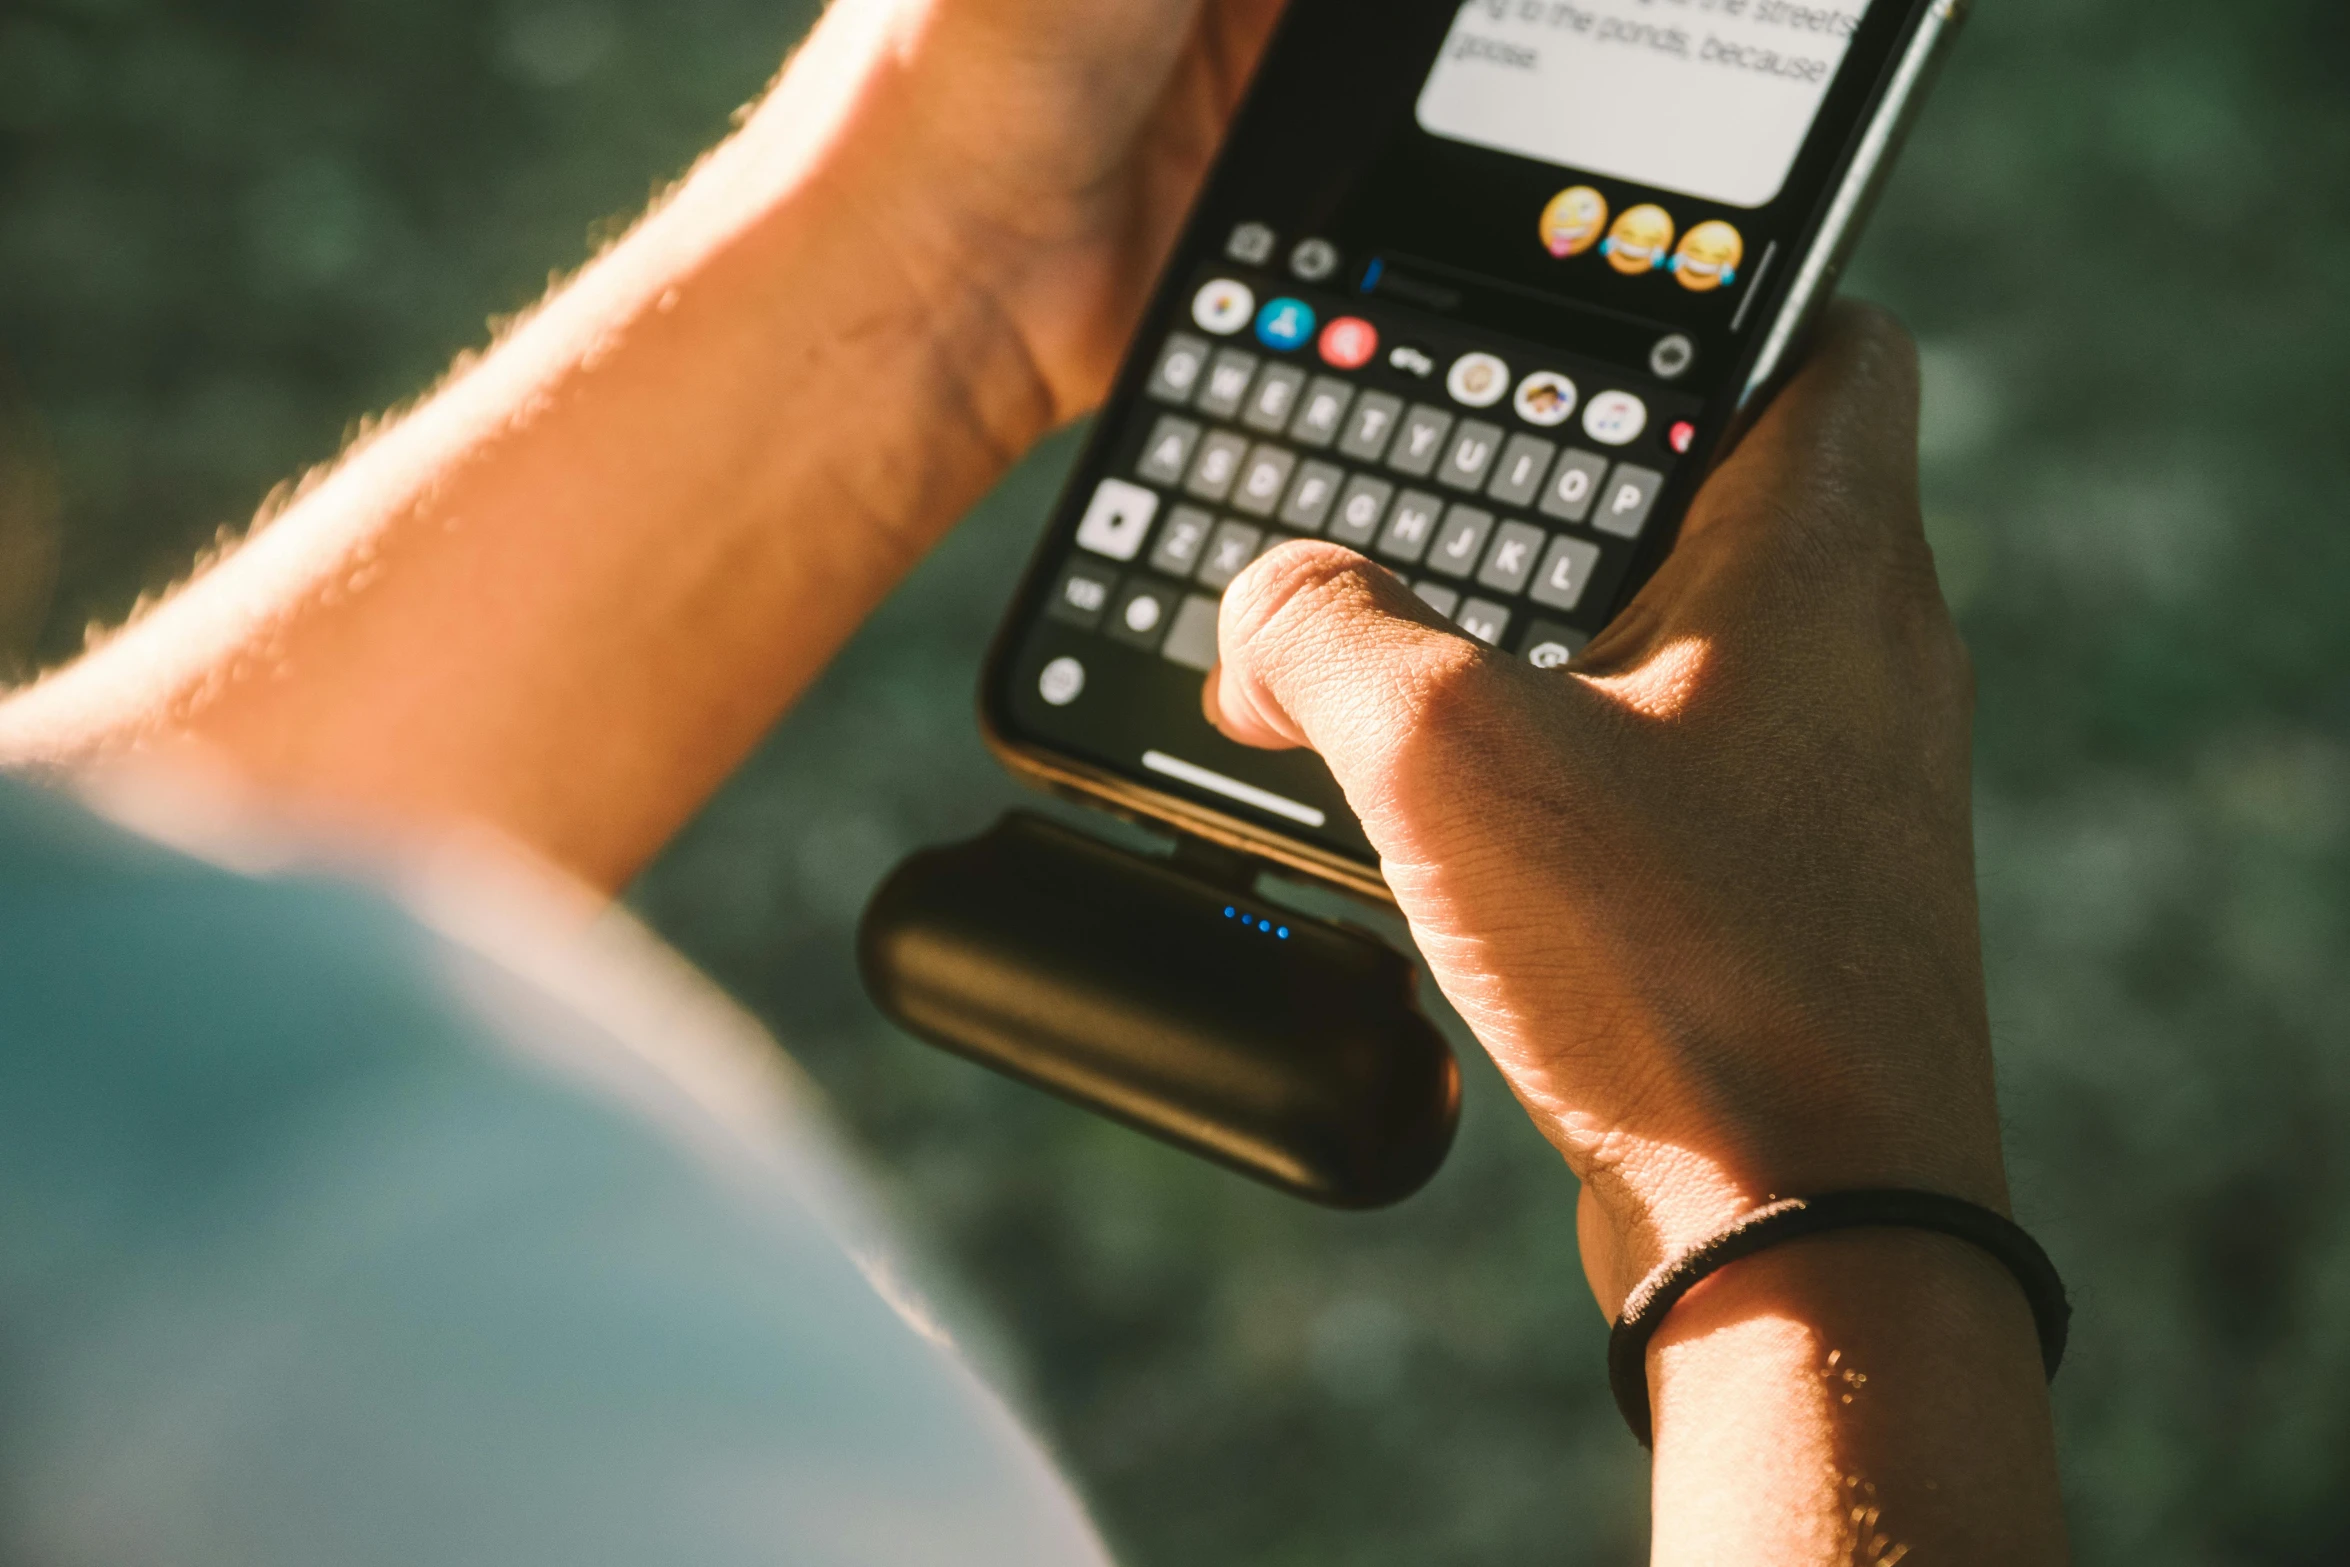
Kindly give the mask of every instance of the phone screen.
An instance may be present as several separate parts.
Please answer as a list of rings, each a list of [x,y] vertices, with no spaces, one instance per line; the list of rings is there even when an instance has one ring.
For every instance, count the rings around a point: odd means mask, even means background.
[[[989,663],[982,703],[991,737],[1013,763],[1117,808],[1164,818],[1328,871],[1375,866],[1372,850],[1326,769],[1309,752],[1263,753],[1229,743],[1202,716],[1201,677],[1214,665],[1220,593],[1257,555],[1294,537],[1333,539],[1385,565],[1463,633],[1546,668],[1567,664],[1655,567],[1720,442],[1905,44],[1932,6],[1908,0],[1294,0],[1186,230]]]

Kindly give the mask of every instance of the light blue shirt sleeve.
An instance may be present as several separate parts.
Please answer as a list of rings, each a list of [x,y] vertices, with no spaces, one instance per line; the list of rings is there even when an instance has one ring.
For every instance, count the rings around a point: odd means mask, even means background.
[[[226,873],[103,824],[67,803],[0,782],[0,1559],[74,1567],[269,1567],[693,1563],[700,1567],[1101,1567],[1105,1554],[1071,1489],[959,1353],[893,1286],[879,1227],[756,1032],[649,944],[610,928],[504,944],[432,927],[353,881]]]

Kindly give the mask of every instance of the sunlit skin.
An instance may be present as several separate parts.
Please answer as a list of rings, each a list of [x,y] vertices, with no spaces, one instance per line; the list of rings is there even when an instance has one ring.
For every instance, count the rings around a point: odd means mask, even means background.
[[[1737,229],[1725,222],[1709,221],[1695,227],[1684,237],[1672,263],[1674,274],[1682,286],[1694,292],[1710,292],[1731,284],[1744,256],[1743,240]]]
[[[1263,0],[838,0],[774,91],[654,214],[477,362],[299,494],[264,532],[93,653],[0,704],[0,759],[66,773],[125,757],[201,756],[279,805],[369,830],[490,829],[600,887],[619,888],[688,820],[914,562],[1039,436],[1097,402],[1278,7]],[[1849,322],[1701,499],[1686,542],[1625,618],[1568,671],[1535,672],[1451,633],[1377,567],[1330,545],[1288,546],[1244,575],[1227,604],[1219,713],[1246,740],[1320,748],[1361,812],[1436,975],[1584,1185],[1580,1238],[1596,1301],[1612,1314],[1643,1267],[1759,1195],[1895,1177],[2003,1201],[1965,836],[1966,680],[1916,523],[1909,359],[1889,327]],[[2062,1556],[2045,1397],[2021,1297],[1993,1267],[1951,1243],[1859,1234],[1738,1264],[1677,1310],[1652,1356],[1658,1563],[1831,1562],[1851,1529],[1847,1478],[1876,1488],[1883,1534],[1929,1560],[2043,1563]],[[1865,1371],[1866,1395],[1843,1405],[1835,1368]]]
[[[1846,311],[1802,376],[1706,487],[1674,553],[1626,612],[1567,669],[1546,671],[1462,637],[1383,568],[1331,544],[1292,543],[1255,563],[1228,592],[1207,713],[1242,743],[1318,750],[1358,814],[1437,980],[1583,1183],[1581,1237],[1591,1288],[1611,1314],[1649,1269],[1775,1195],[1902,1185],[2006,1204],[1972,879],[1968,664],[1937,589],[1916,500],[1914,356],[1882,317]],[[1706,1428],[1689,1453],[1659,1424],[1658,1560],[1835,1560],[1754,1550],[1746,1527],[1830,1475],[1865,1475],[1898,1539],[1952,1561],[2046,1562],[2063,1556],[2048,1418],[2031,1319],[2012,1280],[1959,1245],[1903,1239],[1903,1267],[1877,1267],[1864,1237],[1816,1253],[1805,1245],[1715,1279],[1670,1318],[1650,1373],[1659,1403]],[[1734,1415],[1664,1384],[1701,1364],[1784,1402]],[[1834,1351],[1872,1377],[1870,1399],[1823,1405],[1814,1373]],[[1702,1474],[1718,1489],[1666,1490],[1666,1476]],[[1951,1485],[2000,1498],[1999,1510],[1955,1501]],[[1735,1355],[1701,1341],[1718,1332],[1748,1347]]]
[[[1661,208],[1651,204],[1631,208],[1617,219],[1605,243],[1605,254],[1610,265],[1620,273],[1636,276],[1653,270],[1662,265],[1672,245],[1676,230],[1673,219]]]
[[[1552,256],[1563,259],[1583,254],[1598,243],[1607,226],[1609,210],[1606,200],[1594,188],[1578,186],[1563,191],[1549,203],[1541,217],[1540,230],[1543,242]]]

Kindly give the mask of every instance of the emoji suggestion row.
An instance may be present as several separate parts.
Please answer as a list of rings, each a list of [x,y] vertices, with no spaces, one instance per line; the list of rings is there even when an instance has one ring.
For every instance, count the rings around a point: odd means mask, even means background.
[[[1617,272],[1634,277],[1658,270],[1669,271],[1684,288],[1701,294],[1734,285],[1744,258],[1744,241],[1739,231],[1726,221],[1706,221],[1690,229],[1675,249],[1676,221],[1661,207],[1650,203],[1632,207],[1610,221],[1610,205],[1600,192],[1588,186],[1575,186],[1559,193],[1544,209],[1540,222],[1541,240],[1551,255],[1564,260],[1596,249]]]

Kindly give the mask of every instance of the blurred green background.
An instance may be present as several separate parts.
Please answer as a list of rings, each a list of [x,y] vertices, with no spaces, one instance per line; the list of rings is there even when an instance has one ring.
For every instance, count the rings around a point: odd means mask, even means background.
[[[2350,1184],[2350,642],[2350,306],[2350,13],[2335,0],[1986,0],[1869,240],[1854,286],[1904,311],[1925,343],[1927,500],[1938,559],[1981,671],[1980,837],[1993,996],[2020,1207],[2072,1277],[2082,1315],[2059,1397],[2071,1503],[2084,1562],[2312,1563],[2350,1560]],[[976,659],[1071,447],[1058,441],[1017,472],[910,585],[633,895],[643,914],[769,1021],[835,1097],[914,1224],[1000,1325],[1030,1402],[1135,1564],[1633,1562],[1644,1550],[1644,1465],[1605,1400],[1599,1321],[1574,1263],[1572,1183],[1481,1068],[1452,1167],[1410,1206],[1370,1219],[1310,1212],[913,1045],[876,1020],[852,980],[849,932],[869,886],[907,848],[978,828],[1015,793],[981,752],[970,713]],[[248,517],[272,485],[333,454],[357,417],[410,398],[723,132],[812,15],[799,0],[0,0],[0,642],[19,669],[64,657]]]

